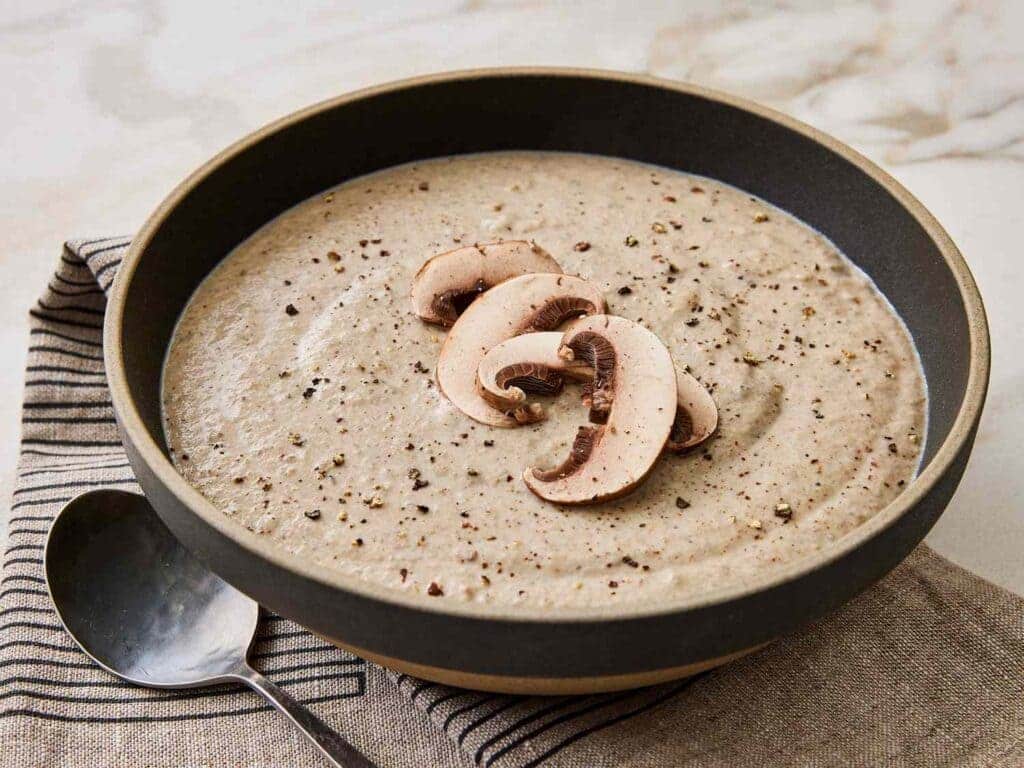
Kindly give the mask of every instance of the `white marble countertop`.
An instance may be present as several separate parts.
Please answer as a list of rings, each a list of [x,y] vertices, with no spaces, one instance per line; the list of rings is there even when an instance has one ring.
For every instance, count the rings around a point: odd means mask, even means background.
[[[65,237],[131,233],[179,180],[217,150],[267,121],[314,102],[352,89],[414,74],[477,66],[545,64],[642,71],[720,88],[782,109],[845,140],[884,166],[924,202],[951,233],[974,270],[988,309],[995,352],[991,388],[975,450],[961,487],[929,539],[938,552],[1024,595],[1024,306],[1024,269],[1019,258],[1024,202],[1024,5],[1016,0],[867,3],[766,2],[758,3],[663,2],[571,3],[465,0],[343,2],[299,3],[124,2],[40,0],[5,4],[0,26],[0,79],[5,107],[0,127],[3,184],[0,188],[0,388],[0,492],[5,516],[16,460],[28,309],[45,283]]]

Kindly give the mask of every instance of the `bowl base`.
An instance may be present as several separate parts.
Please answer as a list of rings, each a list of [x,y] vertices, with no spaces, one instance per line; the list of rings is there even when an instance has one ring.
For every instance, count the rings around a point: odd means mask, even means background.
[[[379,654],[321,635],[328,642],[380,666],[418,678],[450,686],[486,692],[520,695],[582,695],[627,690],[682,679],[730,662],[754,652],[769,644],[763,643],[729,654],[685,665],[636,673],[578,678],[543,677],[520,677],[474,673],[421,664]]]

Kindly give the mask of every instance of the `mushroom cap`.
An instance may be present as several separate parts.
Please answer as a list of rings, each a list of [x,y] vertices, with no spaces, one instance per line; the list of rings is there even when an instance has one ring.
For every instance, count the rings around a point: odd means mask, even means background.
[[[449,331],[439,355],[437,367],[437,379],[441,392],[458,408],[473,419],[489,425],[505,427],[517,426],[516,419],[491,405],[482,395],[477,383],[480,362],[488,351],[502,342],[521,334],[541,330],[554,330],[568,320],[587,314],[601,314],[607,307],[599,286],[577,276],[547,273],[537,273],[510,278],[484,293],[466,309]]]
[[[608,314],[579,319],[564,334],[561,348],[571,350],[575,359],[587,359],[595,370],[594,396],[608,401],[607,420],[602,426],[580,426],[568,459],[558,467],[548,470],[531,467],[524,471],[524,480],[531,491],[540,497],[561,504],[590,504],[613,499],[629,492],[639,484],[652,468],[668,438],[675,416],[677,397],[676,371],[667,348],[655,334],[631,320]]]
[[[516,276],[532,273],[562,273],[562,269],[552,256],[535,243],[521,240],[509,240],[461,247],[432,257],[423,264],[415,275],[411,291],[414,312],[426,322],[452,326],[467,304],[480,294],[497,284]]]
[[[567,360],[559,354],[563,332],[528,332],[506,340],[491,348],[483,357],[478,368],[478,387],[483,398],[495,408],[513,416],[518,423],[532,423],[545,418],[540,404],[526,404],[526,393],[555,394],[560,390],[565,377],[589,381],[593,376],[592,369],[584,362]]]
[[[665,447],[666,451],[676,453],[684,451],[701,443],[714,433],[718,424],[718,413],[716,404],[707,389],[690,374],[677,370],[678,402],[676,416]]]
[[[594,375],[593,369],[585,362],[560,354],[564,334],[560,332],[539,332],[520,335],[500,343],[488,351],[481,360],[478,370],[478,385],[481,394],[493,407],[511,415],[521,424],[537,422],[544,418],[543,410],[538,403],[527,403],[527,393],[554,394],[560,390],[564,378],[592,382]],[[703,385],[691,375],[676,368],[677,392],[676,413],[664,451],[681,452],[700,444],[716,430],[718,421],[717,405]]]

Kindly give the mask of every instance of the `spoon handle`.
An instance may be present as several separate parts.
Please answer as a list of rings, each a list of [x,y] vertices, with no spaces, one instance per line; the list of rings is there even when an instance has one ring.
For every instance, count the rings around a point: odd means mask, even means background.
[[[245,663],[234,676],[258,692],[291,721],[328,759],[332,765],[338,768],[378,768],[347,741],[286,692]]]

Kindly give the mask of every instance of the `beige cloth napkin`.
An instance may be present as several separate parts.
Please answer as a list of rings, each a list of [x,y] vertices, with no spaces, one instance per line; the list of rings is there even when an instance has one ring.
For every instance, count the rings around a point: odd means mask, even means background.
[[[385,768],[464,766],[601,768],[615,766],[1024,766],[1024,600],[977,578],[921,547],[896,571],[835,614],[738,662],[684,681],[631,692],[588,697],[524,698],[458,690],[390,673],[327,645],[285,618],[270,616],[262,621],[254,664],[309,706]],[[136,688],[97,669],[64,634],[47,598],[41,560],[46,530],[55,513],[74,495],[99,486],[138,490],[116,433],[102,362],[101,329],[106,295],[128,241],[124,238],[68,242],[47,292],[32,311],[21,455],[0,582],[0,768],[39,766],[322,766],[321,758],[253,694],[237,687],[171,692]]]

